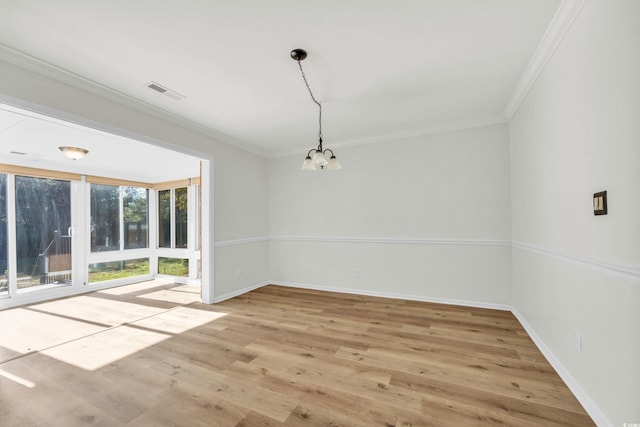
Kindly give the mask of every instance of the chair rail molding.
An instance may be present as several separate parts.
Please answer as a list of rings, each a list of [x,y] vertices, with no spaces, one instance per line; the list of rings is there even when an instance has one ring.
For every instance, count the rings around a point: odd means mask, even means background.
[[[470,239],[436,238],[404,238],[382,237],[348,237],[326,236],[300,236],[278,235],[272,235],[268,237],[270,241],[288,241],[293,242],[297,241],[308,242],[348,243],[363,243],[386,244],[406,244],[429,245],[453,245],[476,246],[511,246],[511,240],[487,239]]]
[[[532,253],[536,253],[554,259],[577,264],[586,267],[598,270],[604,273],[619,276],[636,281],[640,281],[640,269],[631,268],[612,264],[594,259],[571,254],[558,250],[545,248],[540,246],[518,241],[512,241],[512,247],[524,250]]]

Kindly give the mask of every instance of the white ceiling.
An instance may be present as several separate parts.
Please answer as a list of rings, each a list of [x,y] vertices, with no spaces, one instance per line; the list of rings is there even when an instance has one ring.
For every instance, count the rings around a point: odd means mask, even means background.
[[[331,146],[425,133],[432,130],[467,123],[493,123],[505,120],[504,111],[562,0],[192,0],[0,0],[0,43],[6,49],[21,52],[142,103],[164,111],[202,129],[228,136],[228,140],[269,156],[306,150],[317,143],[317,109],[308,95],[296,64],[289,56],[290,49],[305,48],[310,56],[302,63],[313,92],[323,105],[323,129],[325,144]],[[177,102],[144,86],[153,80],[187,97]]]
[[[162,182],[200,176],[200,164],[198,158],[108,133],[5,105],[0,104],[0,163],[54,170],[66,171],[80,174],[109,177],[151,183]],[[90,152],[81,160],[70,160],[59,151],[59,146],[73,146],[85,148]]]

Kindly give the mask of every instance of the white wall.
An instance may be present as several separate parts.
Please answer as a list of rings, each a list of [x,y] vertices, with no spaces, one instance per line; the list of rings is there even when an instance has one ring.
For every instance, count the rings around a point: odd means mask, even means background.
[[[336,153],[346,168],[338,172],[304,172],[299,170],[303,155],[265,160],[202,135],[4,62],[0,62],[0,93],[213,156],[214,185],[211,196],[214,204],[215,270],[216,295],[231,295],[266,280],[351,291],[476,303],[512,305],[602,413],[602,418],[616,425],[640,421],[640,237],[640,33],[640,3],[636,0],[589,0],[509,125],[497,125],[364,146],[338,148]],[[610,214],[594,218],[590,196],[599,190],[608,190]],[[574,333],[583,335],[583,352],[574,350]],[[514,238],[515,248],[503,243]]]
[[[68,118],[77,118],[84,124],[98,123],[105,130],[115,130],[131,137],[140,136],[146,142],[153,141],[190,153],[196,153],[213,158],[213,170],[209,196],[213,209],[213,227],[209,227],[210,242],[266,235],[268,224],[266,216],[268,202],[267,187],[268,161],[260,157],[185,128],[149,115],[115,102],[4,61],[0,61],[0,92],[6,99],[13,98],[23,106],[29,104],[51,110]],[[255,243],[250,250],[229,246],[215,247],[215,257],[211,254],[210,261],[214,267],[215,295],[240,289],[262,281],[268,276],[268,242]],[[235,279],[235,272],[239,269],[245,272],[240,279]]]
[[[510,301],[510,246],[504,242],[510,239],[510,204],[508,130],[506,125],[494,125],[397,141],[337,149],[336,154],[345,167],[340,171],[300,171],[304,154],[272,160],[269,180],[270,208],[270,232],[274,237],[270,243],[271,278],[276,281],[323,287],[391,294],[428,299],[442,299],[507,305]]]
[[[640,260],[640,28],[640,3],[636,0],[588,0],[581,12],[510,124],[513,240],[517,242],[513,254],[513,304],[544,343],[596,405],[613,425],[640,422]],[[609,197],[609,215],[593,216],[592,194],[606,189]],[[576,351],[573,339],[576,332],[583,337],[583,352]]]

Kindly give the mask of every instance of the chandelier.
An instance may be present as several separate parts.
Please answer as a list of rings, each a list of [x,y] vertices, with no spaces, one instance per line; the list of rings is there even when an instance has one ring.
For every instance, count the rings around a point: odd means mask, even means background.
[[[301,170],[316,170],[321,169],[336,170],[342,169],[342,167],[331,149],[323,149],[322,128],[322,105],[314,96],[308,83],[304,72],[301,63],[307,56],[307,52],[302,49],[293,49],[290,54],[292,59],[297,61],[304,82],[312,100],[319,107],[319,119],[318,146],[308,151],[307,155],[304,161]],[[329,161],[326,159],[325,154],[330,153]]]

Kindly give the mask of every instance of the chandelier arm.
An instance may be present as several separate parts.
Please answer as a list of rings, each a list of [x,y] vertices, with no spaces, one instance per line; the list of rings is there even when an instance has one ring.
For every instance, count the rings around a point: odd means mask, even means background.
[[[302,67],[301,62],[300,60],[297,60],[302,77],[312,100],[319,108],[319,134],[318,134],[321,139],[322,135],[322,107],[320,102],[316,100],[316,99],[313,94]]]
[[[330,152],[332,157],[335,157],[334,152],[330,149],[328,148],[323,151],[323,156],[326,152]]]

